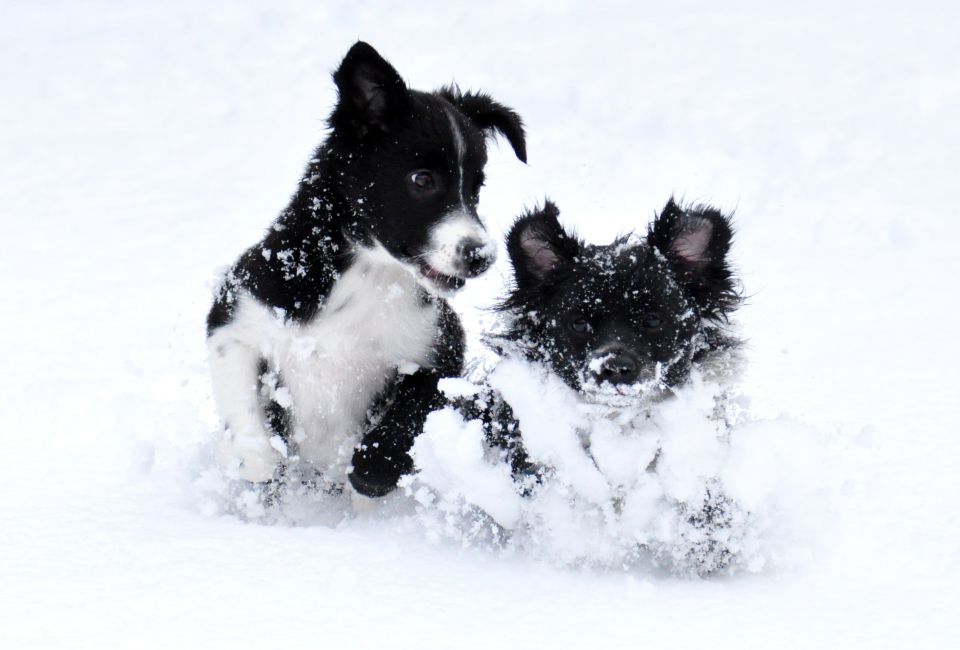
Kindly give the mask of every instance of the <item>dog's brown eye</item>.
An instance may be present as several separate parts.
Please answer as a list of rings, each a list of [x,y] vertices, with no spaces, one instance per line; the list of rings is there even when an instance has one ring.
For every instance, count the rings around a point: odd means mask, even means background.
[[[662,323],[661,317],[655,313],[650,313],[645,316],[643,322],[644,327],[651,329],[655,329],[659,327]]]
[[[431,191],[435,186],[435,182],[432,172],[425,170],[419,170],[410,174],[409,180],[416,190],[421,191]]]
[[[591,327],[589,321],[582,316],[576,316],[569,321],[569,326],[572,331],[578,334],[585,334],[591,332]]]

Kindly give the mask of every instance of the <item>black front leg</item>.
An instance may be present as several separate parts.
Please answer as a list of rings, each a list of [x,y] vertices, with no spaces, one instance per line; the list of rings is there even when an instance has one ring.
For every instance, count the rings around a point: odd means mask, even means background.
[[[447,401],[437,387],[441,377],[458,377],[462,373],[465,342],[464,332],[458,318],[445,301],[434,298],[439,312],[437,340],[433,352],[432,367],[421,369],[410,375],[402,375],[398,378],[393,397],[379,422],[366,433],[354,454],[352,461],[353,469],[348,477],[355,490],[361,494],[372,497],[382,496],[395,489],[399,478],[413,470],[413,463],[409,453],[415,439],[422,431],[428,414],[446,405]]]
[[[445,401],[437,387],[439,376],[436,370],[421,370],[412,375],[403,376],[400,380],[394,398],[379,423],[366,433],[354,454],[352,461],[353,469],[348,478],[357,492],[370,497],[382,496],[395,489],[399,478],[413,470],[413,462],[409,454],[415,438],[422,432],[426,418],[431,411],[442,407]]]

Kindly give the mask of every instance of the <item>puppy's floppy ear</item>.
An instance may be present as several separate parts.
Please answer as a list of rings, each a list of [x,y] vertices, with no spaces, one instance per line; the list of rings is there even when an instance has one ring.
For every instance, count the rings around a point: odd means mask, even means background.
[[[524,125],[521,118],[515,111],[495,101],[487,94],[470,91],[463,93],[455,86],[449,86],[440,89],[438,93],[454,105],[481,130],[488,134],[499,133],[507,139],[519,160],[527,163]]]
[[[709,206],[694,206],[683,209],[672,197],[649,228],[648,243],[663,254],[678,273],[697,303],[705,317],[721,318],[736,306],[739,299],[732,273],[727,263],[727,256],[732,242],[733,232],[730,220],[719,211]]]
[[[539,285],[553,272],[572,262],[582,249],[582,242],[564,230],[558,220],[559,212],[556,206],[547,199],[543,208],[525,213],[516,220],[507,237],[507,247],[513,268],[517,287],[522,289]]]
[[[372,129],[389,130],[391,120],[405,109],[408,98],[407,87],[396,71],[372,46],[359,40],[348,52],[333,76],[338,92],[338,103],[331,118],[331,124],[334,128],[353,127],[358,135],[364,135]]]

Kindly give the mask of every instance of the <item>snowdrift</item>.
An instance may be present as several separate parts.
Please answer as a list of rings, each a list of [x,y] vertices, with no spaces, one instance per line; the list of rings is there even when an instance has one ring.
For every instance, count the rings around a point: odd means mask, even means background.
[[[403,528],[419,530],[429,539],[568,566],[588,566],[692,575],[729,574],[787,567],[803,560],[827,516],[834,487],[828,437],[815,429],[787,418],[759,419],[750,415],[749,400],[736,385],[742,359],[737,352],[694,373],[687,385],[667,398],[645,399],[643,386],[627,397],[618,392],[579,394],[543,366],[509,354],[497,358],[489,354],[477,360],[470,379],[444,379],[440,386],[451,401],[503,399],[512,407],[537,476],[513,476],[504,451],[486,440],[482,424],[451,405],[430,415],[412,450],[417,472],[402,479],[398,491],[384,499],[368,500],[291,465],[282,481],[263,487],[228,478],[217,467],[207,467],[196,481],[204,510],[210,514],[228,513],[258,523],[335,526],[356,516],[390,519]]]

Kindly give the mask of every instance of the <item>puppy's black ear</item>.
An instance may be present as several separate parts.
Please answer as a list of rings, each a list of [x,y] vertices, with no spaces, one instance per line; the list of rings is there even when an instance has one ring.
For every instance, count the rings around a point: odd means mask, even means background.
[[[507,236],[507,249],[514,271],[515,280],[518,288],[523,289],[539,285],[554,272],[572,262],[581,251],[583,244],[575,237],[564,230],[558,220],[559,212],[556,206],[547,199],[542,209],[528,212],[517,219]]]
[[[722,318],[735,307],[739,299],[732,273],[727,262],[727,256],[732,242],[733,232],[730,220],[719,211],[709,206],[694,206],[684,209],[671,198],[661,213],[650,226],[648,234],[648,243],[662,253],[674,268],[700,308],[702,316],[710,318]]]
[[[353,128],[357,135],[364,135],[372,129],[388,130],[392,120],[402,113],[408,100],[407,87],[394,68],[367,43],[358,41],[348,52],[333,76],[338,92],[338,103],[331,118],[331,125],[335,128]]]
[[[463,93],[455,86],[441,88],[438,93],[452,103],[456,107],[479,128],[488,134],[498,133],[506,137],[518,159],[527,163],[524,125],[521,118],[515,111],[497,102],[487,95],[470,91]]]

